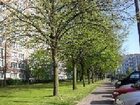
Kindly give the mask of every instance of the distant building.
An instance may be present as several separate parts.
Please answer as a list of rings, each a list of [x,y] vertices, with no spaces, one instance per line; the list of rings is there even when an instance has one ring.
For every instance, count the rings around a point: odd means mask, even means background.
[[[129,55],[125,55],[123,59],[122,66],[121,64],[120,71],[121,73],[125,73],[127,70],[137,71],[138,70],[138,66],[140,63],[140,54],[127,54]]]
[[[0,45],[0,79],[3,79],[3,72],[5,69],[5,65],[6,67],[6,78],[19,79],[26,79],[26,74],[27,72],[26,67],[27,63],[26,65],[27,62],[26,61],[30,54],[29,51],[32,51],[29,49],[27,49],[20,45],[16,43],[12,43],[6,42],[5,41],[1,36],[0,40],[1,38]],[[5,57],[6,59],[6,65],[5,62]]]

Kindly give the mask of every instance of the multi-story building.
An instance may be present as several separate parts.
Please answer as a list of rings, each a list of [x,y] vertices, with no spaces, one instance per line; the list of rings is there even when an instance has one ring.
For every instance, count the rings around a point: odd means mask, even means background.
[[[140,54],[127,54],[129,55],[125,55],[120,69],[121,72],[124,73],[128,70],[130,70],[134,71],[138,70],[138,65],[140,65]]]
[[[20,45],[16,43],[11,43],[5,42],[5,41],[1,36],[0,51],[0,79],[3,79],[3,72],[6,68],[6,78],[19,79],[26,79],[26,72],[27,74],[26,65],[26,61],[29,55],[29,48],[28,50]]]
[[[4,26],[6,25],[2,25],[0,28],[0,79],[2,79],[4,78],[3,75],[4,70],[6,69],[6,78],[21,79],[25,79],[26,77],[26,58],[28,58],[29,54],[29,48],[28,50],[23,47],[19,44],[15,43],[11,43],[11,42],[5,39],[8,37],[10,37],[10,35],[5,32],[7,31]],[[10,14],[10,10],[9,12],[4,4],[3,6],[3,3],[8,3],[8,5],[17,6],[17,8],[23,9],[21,8],[26,7],[28,6],[28,2],[27,1],[29,0],[0,0],[0,21],[2,21]]]

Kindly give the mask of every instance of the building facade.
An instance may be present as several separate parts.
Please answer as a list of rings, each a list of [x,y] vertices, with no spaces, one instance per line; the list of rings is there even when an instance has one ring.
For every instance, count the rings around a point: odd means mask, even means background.
[[[4,76],[3,75],[4,70],[6,69],[6,78],[19,79],[26,79],[27,70],[26,67],[27,59],[29,56],[29,50],[16,43],[11,43],[7,42],[2,38],[1,37],[0,54],[0,79],[3,79]]]
[[[121,67],[120,68],[120,72],[125,73],[127,72],[127,70],[137,71],[138,69],[138,65],[140,65],[140,54],[127,54],[129,55],[124,55],[123,61]]]

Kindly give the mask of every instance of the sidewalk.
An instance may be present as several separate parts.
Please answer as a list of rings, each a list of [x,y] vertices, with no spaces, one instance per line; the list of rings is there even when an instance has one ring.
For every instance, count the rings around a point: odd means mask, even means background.
[[[80,102],[76,105],[113,105],[112,93],[114,89],[113,85],[110,83],[112,82],[106,81],[102,86],[97,88],[96,90],[86,97]]]

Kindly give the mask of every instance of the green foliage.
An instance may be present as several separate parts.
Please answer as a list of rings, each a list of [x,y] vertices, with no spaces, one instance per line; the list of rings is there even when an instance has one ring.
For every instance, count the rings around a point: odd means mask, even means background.
[[[68,68],[72,70],[72,62],[74,59],[74,62],[78,64],[81,60],[82,58],[83,60],[82,61],[84,65],[85,70],[90,69],[93,67],[97,69],[98,71],[95,73],[99,72],[104,73],[109,71],[110,70],[114,70],[119,64],[121,60],[119,49],[120,51],[121,42],[122,38],[121,40],[118,36],[118,34],[114,33],[111,26],[111,22],[106,15],[102,14],[103,13],[98,11],[98,13],[95,11],[91,13],[94,14],[90,17],[92,15],[87,16],[89,15],[84,16],[86,17],[86,21],[84,17],[83,20],[85,23],[76,27],[73,31],[72,29],[68,36],[64,36],[61,41],[61,58],[66,61],[67,65]],[[97,21],[94,21],[89,25],[89,23],[87,26],[88,18],[89,20],[92,18],[92,20],[97,20]],[[98,26],[91,27],[95,24],[101,24]],[[100,20],[100,16],[102,20],[103,21],[99,21],[98,20],[99,19]],[[95,18],[97,16],[98,18]],[[104,19],[102,18],[103,16],[104,18]],[[78,68],[79,70],[81,69],[79,68]],[[76,66],[79,67],[81,66]]]
[[[44,79],[42,80],[51,79],[51,75],[50,77],[51,73],[51,61],[49,55],[48,57],[48,52],[45,50],[40,50],[42,49],[38,50],[31,55],[30,58],[29,62],[29,66],[31,73],[32,76],[37,79],[41,80]]]
[[[125,6],[126,2],[118,0],[116,1],[113,0],[112,2],[101,0],[41,0],[30,0],[28,4],[28,8],[20,6],[18,3],[13,1],[11,6],[10,4],[5,4],[8,10],[7,10],[10,14],[9,18],[5,22],[5,29],[7,33],[3,35],[10,35],[14,37],[19,41],[25,43],[33,43],[34,46],[38,46],[40,48],[44,48],[43,51],[39,51],[31,56],[31,62],[30,67],[33,72],[32,74],[39,79],[44,79],[48,77],[48,70],[50,70],[50,61],[46,55],[46,50],[44,54],[44,49],[50,49],[52,64],[52,69],[54,73],[54,95],[58,95],[57,93],[59,85],[58,76],[57,63],[61,57],[71,69],[72,67],[72,62],[76,63],[80,63],[84,70],[84,75],[86,70],[87,69],[96,68],[95,73],[101,74],[109,70],[111,70],[117,67],[120,61],[119,49],[122,43],[123,38],[125,34],[118,34],[122,32],[123,23],[122,25],[121,23],[126,13],[124,11],[126,7],[122,7],[122,5]],[[80,70],[79,65],[77,65],[78,69]]]

